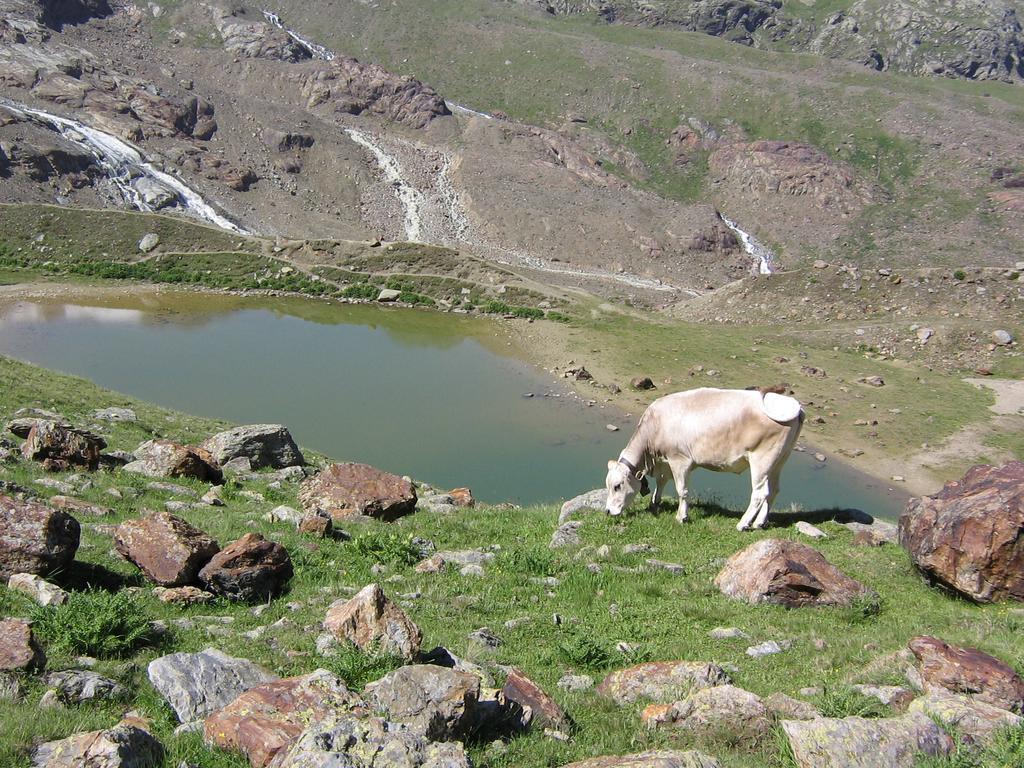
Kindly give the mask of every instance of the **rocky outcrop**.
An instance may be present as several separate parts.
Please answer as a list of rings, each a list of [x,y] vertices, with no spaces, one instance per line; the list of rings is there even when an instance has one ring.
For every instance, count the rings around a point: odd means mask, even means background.
[[[328,514],[334,521],[340,523],[350,516],[363,515],[387,521],[391,521],[415,511],[417,498],[415,489],[410,481],[367,465],[356,463],[340,463],[331,465],[318,474],[302,483],[298,497],[307,512]]]
[[[127,716],[113,728],[76,734],[64,739],[45,743],[36,748],[32,756],[32,768],[157,768],[163,763],[164,749],[158,740],[149,732],[147,724],[139,718]]]
[[[661,661],[644,663],[611,673],[598,685],[597,692],[621,705],[643,700],[666,704],[683,698],[696,689],[723,685],[731,682],[724,670],[716,664],[708,662]]]
[[[680,701],[669,704],[651,704],[644,710],[641,717],[648,728],[671,728],[709,735],[726,731],[749,738],[757,738],[764,735],[771,727],[768,710],[759,697],[743,689],[730,685],[722,685],[698,690]]]
[[[223,483],[223,476],[218,464],[211,454],[204,449],[183,445],[167,440],[158,439],[145,442],[135,450],[136,460],[125,465],[122,470],[159,478],[190,478],[217,484]]]
[[[73,560],[79,544],[80,526],[77,520],[63,511],[55,510],[38,503],[20,500],[0,494],[0,577],[6,580],[16,573],[45,574],[64,568]]]
[[[375,711],[383,713],[389,721],[404,723],[412,730],[434,741],[445,741],[465,737],[472,726],[481,688],[481,679],[473,673],[429,664],[403,666],[367,686],[365,693],[368,702]]]
[[[373,583],[365,587],[349,600],[339,600],[330,606],[324,621],[325,628],[338,639],[350,642],[365,651],[377,650],[411,660],[418,654],[422,641],[422,632],[408,617],[400,607],[387,598],[379,584]]]
[[[227,9],[213,8],[214,23],[222,39],[225,50],[241,57],[271,59],[292,63],[309,59],[311,55],[307,49],[289,36],[285,31],[263,21],[240,18]]]
[[[606,756],[591,758],[566,765],[562,768],[719,768],[720,764],[717,760],[701,752],[691,751],[659,750],[620,756]]]
[[[972,467],[961,480],[949,482],[937,495],[911,499],[899,520],[899,541],[910,554],[912,561],[926,576],[977,601],[988,602],[1004,599],[1024,600],[1024,462],[1014,461],[1000,467],[985,465]]]
[[[909,706],[909,712],[920,712],[950,729],[954,729],[959,736],[969,743],[977,745],[985,745],[990,741],[995,733],[1001,729],[1018,726],[1024,721],[1020,715],[973,698],[940,691],[933,691],[912,701]]]
[[[343,681],[325,670],[317,670],[311,674],[279,680],[250,688],[226,706],[212,713],[205,719],[203,731],[206,743],[221,748],[241,751],[254,768],[265,768],[279,752],[288,748],[299,736],[309,723],[324,720],[359,707],[362,703],[360,697],[347,689]]]
[[[232,702],[240,695],[253,687],[274,681],[278,678],[245,659],[231,657],[213,647],[198,653],[177,653],[157,658],[148,664],[147,673],[151,684],[175,712],[180,722],[188,723],[204,718]]]
[[[152,581],[166,587],[184,586],[195,582],[200,571],[220,549],[218,543],[211,537],[181,518],[167,512],[154,512],[145,517],[121,523],[114,531],[115,547],[120,555],[134,564]]]
[[[282,545],[266,539],[258,533],[248,533],[215,554],[199,572],[199,578],[209,591],[232,600],[250,602],[267,600],[281,591],[294,572],[288,552]]]
[[[932,756],[944,756],[953,749],[953,741],[932,720],[920,713],[912,713],[900,718],[866,719],[858,717],[849,717],[840,719],[820,718],[813,720],[784,720],[781,725],[799,768],[912,768],[921,754]]]
[[[996,658],[977,649],[954,646],[934,637],[925,636],[912,639],[908,647],[920,663],[920,673],[927,689],[935,687],[956,693],[968,694],[980,701],[1017,713],[1024,713],[1024,680],[1012,667]]]
[[[98,468],[102,449],[106,448],[106,443],[103,439],[84,431],[66,427],[51,421],[41,421],[32,427],[21,449],[24,459],[41,462],[46,471],[66,471],[78,467],[93,471]]]
[[[769,603],[791,607],[850,605],[856,600],[873,594],[869,589],[832,566],[818,551],[802,543],[778,539],[762,539],[730,557],[715,579],[715,583],[726,596],[747,601],[752,604]]]
[[[24,619],[8,618],[0,620],[0,672],[22,671],[44,666],[46,662],[46,657],[42,649],[37,642],[32,631],[30,622]]]
[[[201,447],[210,453],[219,466],[237,458],[244,457],[249,458],[251,469],[256,470],[268,467],[276,469],[292,466],[302,466],[306,461],[287,428],[273,423],[241,426],[216,434],[204,441]]]

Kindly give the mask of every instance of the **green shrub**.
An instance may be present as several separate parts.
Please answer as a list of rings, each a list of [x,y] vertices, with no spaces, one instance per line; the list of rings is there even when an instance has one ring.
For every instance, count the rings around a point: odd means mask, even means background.
[[[379,679],[405,663],[401,657],[383,652],[379,650],[363,651],[353,644],[346,642],[341,644],[333,656],[321,658],[318,664],[342,678],[350,689],[361,690],[368,683]]]
[[[877,699],[863,694],[847,686],[836,688],[826,688],[814,702],[824,717],[837,718],[852,716],[867,718],[880,718],[889,714],[888,708]]]
[[[599,671],[605,669],[611,665],[613,657],[609,650],[597,642],[589,635],[581,633],[574,633],[558,644],[559,653],[564,662],[574,667]]]
[[[966,273],[962,270],[958,269],[953,272],[953,276],[955,280],[962,281],[966,279]]]
[[[421,552],[412,542],[410,536],[388,531],[374,531],[354,539],[350,545],[358,554],[371,559],[379,563],[393,565],[413,565],[421,559]]]
[[[357,283],[344,288],[341,293],[342,297],[360,299],[376,299],[380,291],[378,287],[365,283]]]
[[[72,592],[66,603],[60,606],[35,608],[32,615],[34,632],[42,639],[50,653],[73,655],[82,654],[104,658],[124,656],[154,640],[154,634],[142,603],[132,593],[91,590],[83,592]]]

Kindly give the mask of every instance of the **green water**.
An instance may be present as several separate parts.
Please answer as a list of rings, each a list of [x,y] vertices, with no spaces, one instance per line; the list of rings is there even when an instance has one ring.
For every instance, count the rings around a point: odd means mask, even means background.
[[[481,500],[526,503],[561,500],[603,484],[606,461],[624,447],[634,420],[610,408],[588,407],[560,383],[507,354],[507,344],[497,324],[434,312],[292,300],[245,299],[171,292],[129,295],[117,298],[29,301],[0,305],[0,353],[88,378],[103,386],[183,411],[243,423],[269,422],[287,424],[298,442],[340,460],[360,461],[444,487],[470,486]],[[794,452],[784,471],[778,506],[799,503],[805,508],[853,507],[887,518],[897,514],[904,500],[868,478]],[[698,471],[692,476],[697,496],[711,494],[730,507],[743,507],[749,494],[748,478]],[[609,432],[607,424],[618,424],[620,432]]]

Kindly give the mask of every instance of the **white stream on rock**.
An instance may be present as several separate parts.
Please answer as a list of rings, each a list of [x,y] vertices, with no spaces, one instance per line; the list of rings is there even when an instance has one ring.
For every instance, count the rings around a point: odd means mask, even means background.
[[[146,201],[146,193],[139,188],[139,180],[148,180],[158,191],[173,195],[175,206],[195,217],[202,219],[223,229],[242,234],[249,232],[220,214],[195,191],[175,177],[156,168],[137,147],[117,137],[90,127],[78,121],[62,117],[0,97],[0,104],[19,117],[59,133],[64,139],[89,152],[106,174],[110,182],[127,204],[140,211],[153,212],[158,208]]]
[[[725,225],[737,235],[746,252],[755,259],[755,265],[758,273],[767,275],[773,273],[771,266],[773,255],[771,251],[753,236],[742,229],[738,225],[723,214],[718,214]]]
[[[307,51],[312,58],[321,60],[330,61],[335,58],[335,53],[323,46],[314,43],[302,37],[289,28],[285,27],[279,15],[271,11],[263,10],[262,13],[268,22],[287,33],[290,37]]]
[[[421,213],[425,200],[423,193],[411,185],[404,179],[400,163],[396,158],[388,154],[376,140],[368,134],[351,128],[344,128],[345,132],[351,139],[371,152],[382,172],[386,183],[392,186],[405,212],[404,225],[406,238],[413,242],[419,242],[421,237]]]

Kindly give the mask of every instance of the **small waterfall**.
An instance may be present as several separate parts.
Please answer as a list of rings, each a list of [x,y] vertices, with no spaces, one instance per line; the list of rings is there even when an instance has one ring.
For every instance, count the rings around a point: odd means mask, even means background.
[[[454,112],[458,111],[467,114],[484,118],[489,120],[493,119],[493,115],[472,109],[463,105],[448,101],[444,101],[450,111]]]
[[[774,257],[771,251],[753,236],[742,229],[738,225],[723,214],[718,215],[726,226],[736,234],[747,253],[752,256],[755,260],[758,273],[768,275],[773,273],[771,266]]]
[[[330,61],[336,58],[335,53],[325,47],[312,42],[302,37],[289,28],[285,27],[279,15],[271,11],[263,10],[262,13],[265,19],[273,25],[287,33],[290,37],[307,51],[312,58],[326,61]]]
[[[419,242],[421,237],[421,212],[425,201],[423,193],[404,180],[401,166],[396,158],[390,155],[368,134],[346,127],[345,132],[351,139],[371,152],[384,175],[385,182],[392,187],[404,210],[405,237],[410,241]]]

